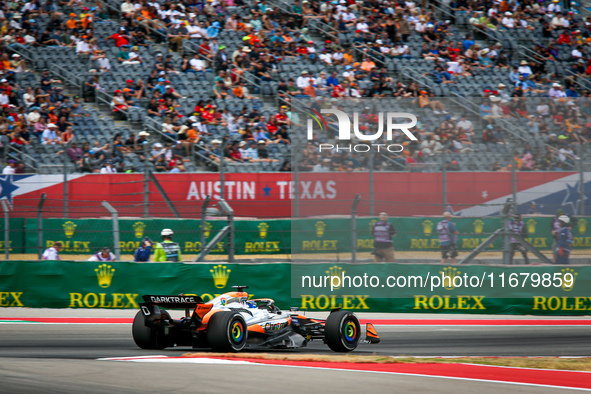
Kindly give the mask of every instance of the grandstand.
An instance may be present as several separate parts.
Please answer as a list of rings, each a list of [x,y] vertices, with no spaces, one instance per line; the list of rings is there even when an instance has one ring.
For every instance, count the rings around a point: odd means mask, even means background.
[[[292,99],[313,97],[319,108],[334,106],[353,108],[365,97],[384,101],[370,110],[387,109],[413,113],[420,117],[419,142],[407,143],[403,153],[377,159],[372,167],[366,160],[352,160],[353,169],[336,163],[322,167],[322,171],[407,171],[440,172],[443,165],[449,171],[507,171],[514,162],[519,170],[577,170],[577,157],[584,157],[591,134],[591,104],[588,100],[591,46],[589,11],[577,3],[551,2],[500,3],[359,1],[284,2],[243,0],[202,3],[140,2],[110,0],[103,3],[45,2],[4,4],[2,105],[2,140],[5,161],[14,160],[14,171],[53,174],[78,172],[142,172],[146,168],[160,172],[193,172],[220,171],[220,162],[227,172],[258,172],[290,170],[292,127],[303,122],[297,108],[291,108]],[[291,165],[297,171],[312,171],[325,156],[317,155]],[[73,135],[76,146],[67,145]]]

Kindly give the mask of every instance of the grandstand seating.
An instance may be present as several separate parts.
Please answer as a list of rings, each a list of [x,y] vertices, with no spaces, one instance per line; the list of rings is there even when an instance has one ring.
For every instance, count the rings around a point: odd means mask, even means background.
[[[483,91],[495,92],[500,83],[507,86],[511,96],[516,82],[510,79],[510,68],[482,68],[475,64],[471,69],[470,76],[453,76],[453,83],[446,84],[432,78],[431,74],[438,62],[422,58],[423,37],[413,27],[406,43],[410,49],[410,57],[383,56],[377,47],[367,43],[355,53],[355,64],[367,55],[388,71],[385,76],[394,79],[384,93],[390,97],[395,82],[415,83],[445,104],[450,116],[418,105],[416,98],[384,100],[379,110],[410,112],[419,116],[424,129],[423,138],[437,132],[445,121],[457,122],[463,114],[474,124],[474,132],[460,148],[451,144],[444,165],[452,170],[483,171],[507,169],[508,165],[528,152],[534,155],[535,167],[530,169],[574,170],[576,162],[568,152],[571,144],[579,144],[583,156],[591,136],[590,112],[583,112],[565,126],[566,119],[556,122],[550,117],[545,118],[547,130],[533,133],[527,115],[537,114],[537,106],[548,102],[552,111],[568,114],[571,110],[567,101],[573,101],[578,109],[585,107],[585,97],[553,100],[547,92],[557,82],[566,87],[572,85],[581,96],[591,85],[588,76],[574,75],[568,71],[578,60],[571,55],[571,46],[558,44],[558,56],[541,61],[544,47],[556,42],[564,30],[582,41],[582,60],[587,59],[591,53],[589,30],[582,15],[575,13],[570,15],[571,27],[553,29],[548,36],[544,34],[544,22],[552,23],[553,14],[533,14],[527,19],[532,29],[489,29],[470,22],[472,15],[443,4],[424,13],[437,25],[448,18],[452,22],[445,39],[460,45],[469,33],[483,49],[499,42],[510,66],[519,66],[523,60],[541,65],[543,79],[522,99],[514,98],[507,101],[522,102],[521,107],[511,106],[506,116],[494,119],[484,118],[480,112],[480,104],[490,96]],[[147,111],[151,94],[138,99],[125,111],[114,112],[111,105],[114,92],[125,88],[127,79],[147,81],[154,67],[156,54],[172,55],[171,61],[178,70],[183,55],[199,52],[204,39],[184,39],[180,52],[173,52],[154,30],[149,31],[150,41],[136,50],[143,60],[141,64],[120,64],[117,58],[120,51],[109,38],[122,27],[121,1],[110,0],[93,15],[97,19],[91,25],[95,48],[105,51],[112,70],[98,73],[100,89],[96,94],[96,104],[89,103],[84,106],[84,116],[74,119],[75,142],[104,145],[120,135],[123,141],[142,130],[150,132],[150,142],[173,142],[177,138],[164,135],[162,118],[149,116]],[[167,81],[181,97],[176,110],[184,121],[193,115],[195,105],[200,101],[216,105],[219,111],[226,109],[235,117],[249,114],[255,109],[269,120],[285,102],[277,99],[279,80],[296,79],[305,68],[316,78],[322,72],[330,74],[335,70],[340,77],[351,68],[351,64],[330,64],[304,56],[296,58],[277,56],[271,80],[259,76],[252,70],[234,66],[234,84],[240,74],[254,98],[212,98],[212,89],[217,73],[210,61],[205,73],[166,72]],[[53,78],[61,79],[70,94],[83,95],[85,82],[100,65],[88,55],[76,55],[76,47],[8,45],[3,52],[20,54],[26,59],[28,68],[34,72],[18,72],[11,81],[18,88],[20,105],[24,105],[24,88],[39,85],[39,72],[48,67]],[[188,171],[216,171],[220,168],[211,158],[213,140],[229,136],[229,143],[244,140],[244,134],[231,133],[222,124],[210,124],[191,154],[184,158],[182,168]],[[44,173],[62,173],[64,159],[57,155],[62,146],[41,144],[33,137],[29,145],[8,151],[7,155],[23,162],[28,169]],[[327,24],[322,18],[311,18],[307,20],[308,35],[318,50],[337,43],[347,49],[354,46],[356,25]],[[441,171],[441,156],[426,154],[419,144],[409,144],[407,154],[384,158],[379,170]],[[229,172],[277,171],[291,156],[291,147],[282,143],[270,143],[267,147],[270,160],[250,163],[228,157],[225,168]],[[245,45],[243,31],[222,29],[217,36],[218,45],[225,45],[228,56]],[[124,152],[119,171],[143,171],[145,164],[140,151]],[[262,7],[248,0],[220,10],[225,19],[234,13],[245,18],[252,16],[251,7]],[[294,13],[291,3],[270,1],[275,21],[284,21]],[[50,25],[51,15],[42,13],[33,15],[40,33]],[[484,136],[487,124],[492,124],[505,140],[494,142]],[[62,22],[67,21],[69,12],[76,13],[78,17],[91,11],[62,7]],[[360,92],[371,90],[372,82],[366,76],[356,80]],[[191,17],[210,24],[212,16],[203,11]],[[367,12],[357,7],[349,7],[358,18]],[[552,165],[541,161],[548,151],[554,159]],[[273,30],[264,29],[258,36],[273,37]],[[329,98],[332,92],[317,90],[318,96]],[[76,171],[78,166],[68,162],[68,171]],[[4,135],[1,142],[9,146],[10,136]],[[453,139],[442,134],[442,142]],[[294,107],[292,117],[299,111]],[[161,1],[163,8],[169,4]]]

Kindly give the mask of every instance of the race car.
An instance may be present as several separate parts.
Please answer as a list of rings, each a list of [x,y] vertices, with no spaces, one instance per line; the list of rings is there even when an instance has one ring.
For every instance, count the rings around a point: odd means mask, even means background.
[[[133,322],[132,332],[135,343],[142,349],[161,349],[174,346],[191,346],[195,348],[210,348],[215,351],[228,352],[236,352],[248,349],[292,349],[306,346],[309,341],[322,340],[335,352],[349,352],[355,349],[359,343],[379,343],[380,339],[372,323],[366,323],[366,338],[361,340],[361,326],[357,317],[351,312],[334,308],[325,320],[307,317],[294,308],[289,311],[279,310],[272,299],[256,299],[248,300],[247,286],[232,286],[237,290],[223,294],[207,302],[196,296],[143,295],[144,302],[139,304],[141,310],[137,313]],[[171,318],[169,312],[160,308],[177,309],[185,309],[185,316],[178,320]]]

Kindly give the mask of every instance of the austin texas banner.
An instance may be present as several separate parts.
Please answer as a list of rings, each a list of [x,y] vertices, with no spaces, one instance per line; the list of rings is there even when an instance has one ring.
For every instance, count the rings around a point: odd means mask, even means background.
[[[299,216],[335,215],[349,215],[354,197],[358,194],[362,197],[358,209],[360,215],[371,214],[369,201],[372,194],[374,201],[373,214],[385,210],[392,216],[417,216],[440,215],[443,210],[443,192],[442,175],[438,173],[379,172],[373,174],[373,192],[370,188],[370,175],[366,172],[347,173],[299,173],[297,188],[290,173],[227,173],[222,189],[219,173],[156,174],[158,181],[183,218],[198,218],[204,200],[209,194],[213,204],[217,202],[223,189],[224,197],[234,209],[236,216],[266,218],[292,217],[293,204],[297,202]],[[103,200],[117,208],[120,216],[143,216],[143,174],[75,174],[70,176],[68,184],[69,217],[75,218],[108,216],[108,212],[100,205]],[[447,173],[446,187],[448,203],[457,216],[496,216],[506,199],[512,197],[511,174],[504,172],[477,173],[465,172]],[[536,202],[536,213],[554,214],[557,208],[563,208],[567,214],[578,214],[581,201],[579,174],[563,172],[519,172],[517,176],[517,198],[520,212],[527,213],[531,202]],[[13,217],[36,217],[36,208],[42,193],[46,193],[45,211],[48,217],[63,217],[63,175],[6,175],[0,177],[0,199],[6,199],[14,209]],[[155,184],[149,181],[149,215],[153,217],[173,217],[172,213]],[[585,173],[584,191],[591,194],[591,173]],[[591,200],[585,200],[585,212],[591,212]]]

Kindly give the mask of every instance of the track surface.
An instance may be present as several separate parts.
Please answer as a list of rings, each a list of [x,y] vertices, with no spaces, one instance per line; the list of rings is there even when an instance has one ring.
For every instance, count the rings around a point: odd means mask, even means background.
[[[381,343],[377,345],[362,345],[357,349],[356,354],[378,354],[400,356],[591,356],[591,327],[587,326],[500,327],[476,326],[439,327],[405,326],[400,327],[378,326],[377,329],[381,337]],[[30,323],[32,324],[0,324],[0,357],[86,359],[149,355],[155,352],[138,349],[133,342],[130,325],[60,325]],[[313,342],[305,349],[287,351],[293,353],[302,352],[324,354],[333,354],[322,342]],[[157,353],[176,356],[191,350],[188,346],[162,350]]]
[[[22,324],[0,323],[0,379],[3,383],[3,392],[21,393],[42,392],[63,392],[110,393],[175,391],[180,392],[230,392],[238,389],[242,392],[277,392],[279,382],[290,381],[294,383],[305,381],[309,392],[357,392],[361,389],[379,392],[392,392],[394,386],[398,392],[496,393],[506,390],[517,393],[555,393],[563,390],[555,388],[528,386],[501,383],[347,371],[303,369],[271,366],[230,365],[145,364],[95,360],[101,358],[158,355],[179,356],[192,349],[180,348],[151,351],[138,349],[133,342],[130,325],[123,324],[87,325],[42,324],[38,323]],[[377,345],[360,345],[356,354],[370,354],[422,356],[591,356],[591,326],[454,326],[377,326],[382,342]],[[294,350],[289,353],[305,353],[333,354],[321,343],[311,343],[307,349]]]

